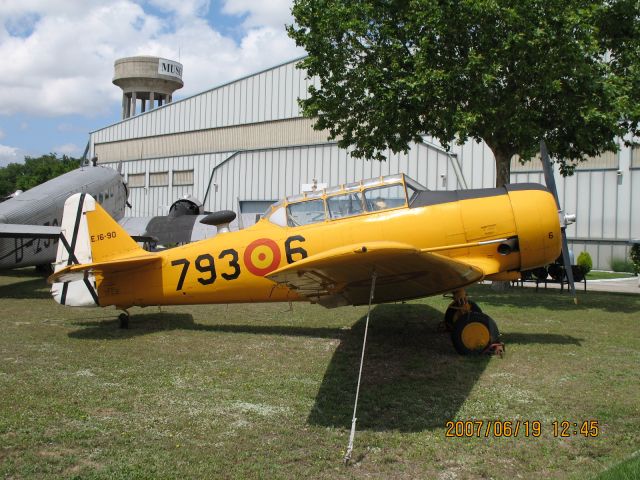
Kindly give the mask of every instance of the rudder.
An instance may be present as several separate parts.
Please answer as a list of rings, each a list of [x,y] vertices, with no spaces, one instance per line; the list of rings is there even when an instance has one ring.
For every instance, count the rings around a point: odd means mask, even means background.
[[[91,195],[80,193],[69,197],[65,203],[61,227],[61,231],[54,271],[57,272],[71,265],[92,263],[108,261],[113,258],[134,255],[145,252],[126,232],[95,200]],[[79,280],[53,283],[51,292],[54,298],[58,303],[73,306],[98,306],[99,302],[94,275],[86,271]]]

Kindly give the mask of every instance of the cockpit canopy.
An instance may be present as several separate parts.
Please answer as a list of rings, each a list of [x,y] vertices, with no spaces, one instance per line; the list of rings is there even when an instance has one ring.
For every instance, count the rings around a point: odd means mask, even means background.
[[[269,208],[263,217],[276,225],[294,227],[327,221],[331,221],[353,216],[400,208],[410,205],[419,192],[426,190],[421,184],[403,174],[383,176],[287,197]]]

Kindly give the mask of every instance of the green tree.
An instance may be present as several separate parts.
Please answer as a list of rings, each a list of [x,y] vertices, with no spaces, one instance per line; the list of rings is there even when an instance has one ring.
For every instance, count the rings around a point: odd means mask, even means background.
[[[3,197],[17,190],[16,186],[18,179],[23,173],[24,165],[17,163],[11,163],[4,167],[0,167],[0,196]]]
[[[319,79],[319,87],[309,87],[310,97],[300,102],[306,116],[317,117],[315,129],[327,129],[343,148],[352,147],[354,156],[384,160],[384,150],[406,151],[410,141],[420,142],[422,134],[432,135],[445,145],[455,140],[461,143],[470,138],[487,142],[496,159],[497,185],[509,182],[511,156],[518,154],[521,159],[530,159],[538,150],[539,140],[544,138],[563,174],[571,174],[578,160],[619,148],[615,138],[638,132],[640,120],[640,2],[636,0],[308,0],[295,0],[292,12],[296,23],[288,27],[288,34],[309,53],[299,66]]]
[[[55,152],[37,157],[25,156],[24,164],[12,163],[0,169],[0,195],[3,196],[10,194],[18,190],[27,190],[58,176],[69,171],[79,167],[80,160],[64,155],[60,158]]]

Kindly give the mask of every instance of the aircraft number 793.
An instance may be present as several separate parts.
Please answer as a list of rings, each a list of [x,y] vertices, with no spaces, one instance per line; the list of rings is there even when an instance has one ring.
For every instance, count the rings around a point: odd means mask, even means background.
[[[209,285],[214,283],[217,278],[217,274],[214,257],[208,253],[198,255],[194,262],[195,267],[197,271],[204,275],[196,279],[201,285]],[[241,273],[238,251],[232,248],[221,251],[217,258],[220,260],[226,260],[228,266],[232,271],[221,273],[221,277],[228,281],[237,279]],[[288,237],[284,243],[287,263],[292,264],[295,260],[293,255],[299,255],[301,259],[308,256],[307,251],[301,247],[292,247],[292,242],[304,242],[305,238],[299,235]],[[191,264],[189,260],[185,258],[180,258],[172,261],[170,265],[182,267],[176,288],[176,291],[181,291]],[[278,249],[274,242],[267,240],[252,242],[262,245],[266,243],[274,246],[270,248]],[[277,260],[269,270],[273,270],[278,267]],[[279,257],[279,251],[273,251],[274,257]],[[245,263],[251,260],[245,259]],[[247,248],[250,249],[251,245]]]

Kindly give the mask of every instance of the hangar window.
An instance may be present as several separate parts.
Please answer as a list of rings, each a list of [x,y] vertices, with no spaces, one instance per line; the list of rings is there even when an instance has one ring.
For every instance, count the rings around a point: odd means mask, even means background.
[[[324,201],[321,199],[314,200],[296,203],[288,205],[287,209],[288,215],[288,226],[299,226],[324,221],[325,217]]]
[[[164,186],[168,185],[169,176],[168,172],[155,172],[149,174],[149,187]]]
[[[131,188],[140,187],[144,187],[145,185],[145,175],[144,173],[141,173],[137,174],[129,174],[127,178],[127,186]]]
[[[194,170],[182,170],[180,171],[173,171],[173,186],[190,185],[194,184]]]

